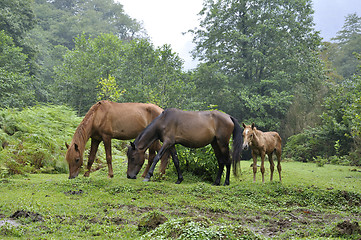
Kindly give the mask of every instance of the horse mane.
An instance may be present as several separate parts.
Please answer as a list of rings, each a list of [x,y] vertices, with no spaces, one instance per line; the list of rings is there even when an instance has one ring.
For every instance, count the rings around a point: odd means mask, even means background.
[[[86,131],[86,128],[89,124],[93,118],[94,114],[98,109],[103,102],[106,102],[104,101],[99,101],[90,108],[79,125],[78,126],[74,134],[73,138],[73,142],[77,142],[80,147],[83,148],[88,140],[90,138],[89,137]]]

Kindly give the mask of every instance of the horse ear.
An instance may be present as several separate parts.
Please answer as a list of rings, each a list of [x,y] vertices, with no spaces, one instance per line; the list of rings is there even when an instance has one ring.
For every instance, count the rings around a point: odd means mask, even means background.
[[[243,123],[242,122],[243,128],[246,128],[246,125]]]
[[[135,150],[135,144],[132,142],[130,142],[132,149],[133,150]]]
[[[74,144],[75,150],[78,151],[79,151],[78,145],[76,144]]]
[[[255,127],[255,123],[252,123],[252,126],[251,126],[253,130]]]
[[[65,142],[65,145],[67,149],[69,149],[69,145]]]

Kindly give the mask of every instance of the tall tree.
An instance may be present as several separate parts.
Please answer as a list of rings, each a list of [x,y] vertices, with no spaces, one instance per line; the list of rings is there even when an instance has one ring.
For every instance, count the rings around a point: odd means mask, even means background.
[[[21,48],[16,46],[12,38],[5,33],[5,31],[0,31],[0,107],[22,107],[31,104],[33,99],[33,93],[31,85],[31,78],[29,75],[29,67],[26,61],[28,56],[23,53]]]
[[[108,34],[112,34],[123,40],[128,40],[137,37],[145,36],[141,26],[137,21],[129,17],[124,11],[122,5],[111,0],[35,0],[34,7],[34,11],[36,15],[37,24],[30,34],[31,39],[36,43],[39,53],[36,60],[40,70],[37,76],[38,80],[36,86],[37,100],[43,102],[47,102],[52,101],[52,92],[48,90],[54,85],[54,67],[62,64],[63,56],[68,49],[73,50],[75,46],[75,38],[81,35],[94,38],[104,33]],[[101,76],[104,78],[109,77],[104,75]]]
[[[32,0],[2,0],[0,3],[0,30],[4,30],[6,34],[12,38],[15,45],[16,46],[21,48],[23,53],[28,56],[27,61],[30,65],[30,74],[34,75],[38,70],[38,69],[34,61],[34,59],[36,52],[35,48],[29,39],[27,33],[36,25],[35,19],[35,15],[33,9]]]
[[[24,45],[24,39],[27,32],[34,27],[35,23],[35,16],[32,7],[32,0],[2,0],[0,3],[0,29],[5,31],[6,34],[10,36],[13,40],[16,46],[23,47]]]
[[[122,63],[122,58],[124,55],[124,51],[123,42],[117,37],[111,34],[102,34],[96,38],[92,39],[82,35],[75,39],[75,48],[71,51],[69,50],[64,57],[64,61],[62,65],[56,67],[55,71],[56,77],[55,75],[57,97],[56,101],[60,103],[66,103],[76,109],[80,115],[84,114],[97,99],[97,89],[98,81],[102,78],[108,78],[109,75],[113,76],[116,70]]]
[[[200,13],[201,19],[200,28],[193,30],[196,47],[193,55],[218,72],[220,83],[198,86],[204,88],[210,88],[210,92],[216,92],[220,91],[226,93],[229,100],[227,105],[209,100],[220,108],[246,121],[257,121],[258,125],[271,129],[279,129],[281,119],[285,116],[292,101],[294,94],[306,86],[311,87],[316,87],[321,65],[316,55],[317,49],[321,40],[318,33],[314,29],[312,4],[310,0],[293,0],[289,1],[281,0],[205,0],[203,9]]]
[[[147,40],[142,39],[133,41],[128,45],[122,66],[119,68],[120,72],[118,74],[120,81],[119,83],[128,91],[123,95],[127,101],[151,102],[159,105],[165,108],[168,107],[186,107],[181,105],[187,101],[184,94],[190,95],[192,87],[185,82],[185,75],[182,71],[182,67],[183,63],[177,54],[173,52],[169,45],[163,45],[162,47],[156,48]]]
[[[77,109],[80,115],[84,114],[97,99],[97,95],[108,98],[112,95],[112,100],[121,101],[144,102],[151,102],[164,107],[185,107],[188,99],[186,96],[194,91],[194,87],[189,81],[188,76],[182,72],[182,62],[178,55],[174,53],[168,45],[156,48],[147,40],[143,39],[138,40],[134,40],[130,42],[122,41],[116,36],[111,34],[103,34],[93,39],[88,38],[83,35],[76,39],[76,45],[73,51],[68,51],[64,58],[64,63],[56,69],[56,76],[58,101],[65,103]],[[112,82],[102,81],[107,78],[112,79]],[[122,94],[111,94],[116,92],[122,90]],[[118,99],[114,99],[116,95]]]
[[[85,34],[88,36],[96,37],[100,34],[105,33],[114,34],[123,40],[132,38],[142,36],[142,27],[136,20],[129,17],[124,11],[122,5],[111,0],[35,0],[35,10],[37,17],[38,24],[47,36],[52,45],[61,45],[65,46],[69,49],[73,49],[75,45],[74,44],[73,39],[80,34]]]
[[[336,69],[336,71],[346,79],[350,79],[358,70],[358,62],[356,57],[353,53],[361,53],[361,17],[358,17],[356,13],[347,15],[345,21],[343,28],[338,32],[336,37],[332,39],[336,42],[337,46],[333,53],[333,57],[331,58],[333,65]]]

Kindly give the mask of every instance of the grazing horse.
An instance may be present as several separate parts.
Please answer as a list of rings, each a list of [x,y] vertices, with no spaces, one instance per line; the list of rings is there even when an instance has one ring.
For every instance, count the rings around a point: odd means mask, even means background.
[[[274,163],[272,157],[274,151],[277,157],[278,162],[277,167],[279,175],[279,179],[281,183],[281,155],[282,151],[281,148],[282,142],[281,138],[277,132],[263,132],[257,129],[254,123],[248,126],[243,123],[244,130],[243,133],[243,138],[244,140],[242,148],[245,150],[251,147],[251,151],[253,160],[253,182],[257,181],[256,180],[257,164],[257,156],[261,156],[261,165],[262,181],[264,184],[264,174],[265,170],[264,163],[265,154],[267,154],[269,159],[271,173],[270,177],[270,181],[273,181]]]
[[[128,162],[127,177],[134,179],[140,170],[144,160],[144,152],[154,141],[159,140],[164,143],[155,158],[144,180],[148,181],[153,174],[154,168],[159,160],[168,149],[171,154],[178,173],[177,185],[184,180],[179,167],[179,161],[175,149],[175,144],[180,144],[186,147],[195,148],[199,148],[211,144],[218,161],[219,169],[214,185],[219,185],[224,168],[226,165],[226,174],[225,185],[229,185],[229,181],[231,164],[233,164],[233,172],[237,176],[237,165],[240,160],[242,139],[242,130],[236,119],[224,113],[217,111],[184,111],[172,108],[166,110],[148,125],[128,148]],[[229,151],[229,140],[233,132],[233,150],[232,161],[230,160]]]
[[[88,177],[98,149],[100,142],[103,141],[105,149],[108,168],[108,175],[111,179],[113,176],[111,146],[111,139],[115,138],[122,140],[127,140],[136,138],[139,133],[154,119],[162,113],[163,109],[153,104],[135,103],[118,103],[107,101],[100,101],[93,105],[89,110],[82,121],[77,128],[70,145],[66,144],[67,148],[66,159],[69,165],[69,179],[74,178],[78,175],[83,163],[83,155],[87,141],[91,137],[91,147],[86,171],[84,176]],[[158,140],[152,144],[149,149],[149,155],[148,168],[144,173],[144,177],[147,172],[155,155],[155,151],[160,150],[160,144]],[[168,159],[169,154],[162,158],[161,171],[164,175]]]

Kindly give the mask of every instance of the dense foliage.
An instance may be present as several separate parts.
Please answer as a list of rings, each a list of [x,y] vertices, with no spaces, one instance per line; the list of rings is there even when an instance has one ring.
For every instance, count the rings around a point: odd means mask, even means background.
[[[98,100],[97,96],[99,91],[99,82],[103,79],[110,79],[111,77],[115,79],[114,88],[123,93],[111,100],[122,102],[151,102],[163,107],[180,107],[195,104],[190,102],[187,97],[195,91],[192,83],[187,83],[187,75],[182,72],[182,61],[177,54],[172,51],[168,45],[156,48],[148,40],[134,40],[130,42],[124,42],[114,35],[110,34],[103,34],[93,39],[87,38],[83,35],[75,39],[75,49],[64,54],[64,61],[62,65],[58,66],[55,71],[55,79],[56,85],[55,90],[58,94],[54,100],[58,103],[68,104],[78,111],[82,115]]]
[[[348,67],[347,63],[353,58],[353,65],[358,67],[347,74],[341,70],[337,72],[341,75],[331,73],[327,82],[328,93],[323,102],[323,112],[321,115],[321,123],[315,127],[307,129],[301,133],[290,137],[285,148],[286,156],[303,161],[313,161],[316,159],[324,158],[325,162],[356,165],[360,167],[361,163],[360,157],[361,155],[361,119],[360,115],[361,109],[361,62],[359,46],[361,42],[361,18],[351,15],[346,18],[346,22],[343,30],[339,32],[336,38],[341,42],[336,52],[329,44],[327,61],[330,66],[336,65],[336,69],[343,66],[336,60],[342,56],[335,53],[340,52],[344,52],[346,48],[349,55],[344,61]],[[350,49],[352,49],[353,54],[350,54]],[[350,27],[352,21],[354,27]]]
[[[314,25],[312,17],[313,12],[311,2],[307,0],[288,1],[280,0],[271,1],[259,0],[238,1],[232,0],[223,1],[213,0],[206,0],[200,15],[202,19],[199,29],[193,30],[196,47],[194,54],[204,63],[197,71],[201,81],[196,81],[197,86],[206,93],[211,93],[207,98],[208,103],[218,105],[220,109],[247,122],[255,121],[259,127],[266,129],[281,130],[281,124],[296,94],[304,94],[304,98],[311,98],[320,85],[321,73],[321,65],[316,53],[321,40],[317,32],[313,29]],[[219,94],[219,98],[213,98],[214,94]],[[211,77],[208,83],[209,74]]]
[[[65,142],[70,140],[80,120],[72,110],[64,106],[36,106],[27,108],[21,111],[13,109],[4,109],[0,111],[0,142],[2,147],[0,149],[0,157],[1,177],[5,176],[9,174],[15,174],[31,172],[67,172],[67,166],[64,161],[65,151]]]

